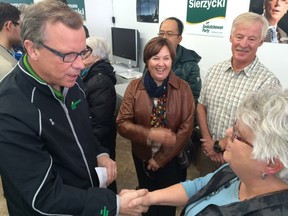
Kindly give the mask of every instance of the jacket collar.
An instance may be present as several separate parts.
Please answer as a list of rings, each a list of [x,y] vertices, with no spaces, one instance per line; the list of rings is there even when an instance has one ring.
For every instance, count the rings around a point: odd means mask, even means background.
[[[39,83],[49,86],[52,90],[57,98],[62,101],[64,101],[64,97],[62,93],[51,86],[42,79],[33,69],[30,65],[28,61],[28,56],[29,55],[25,54],[22,59],[23,62],[19,62],[21,66],[25,68],[25,72],[28,72],[30,76],[31,76]]]

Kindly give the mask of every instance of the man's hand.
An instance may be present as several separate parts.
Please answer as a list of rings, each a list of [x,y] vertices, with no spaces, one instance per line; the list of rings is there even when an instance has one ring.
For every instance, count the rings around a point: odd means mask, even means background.
[[[110,159],[108,155],[104,155],[97,157],[98,166],[101,167],[106,167],[107,171],[107,180],[106,184],[108,185],[112,183],[117,177],[117,167],[116,162],[111,159]]]
[[[211,160],[215,162],[223,164],[225,162],[223,158],[223,154],[221,153],[216,153],[214,150],[214,143],[215,141],[211,139],[199,139],[203,142],[202,145],[202,149],[204,153],[208,158],[209,156]]]
[[[120,201],[120,215],[130,215],[141,216],[142,214],[142,212],[147,212],[149,207],[148,206],[140,205],[141,204],[136,205],[136,203],[134,204],[132,200],[134,200],[140,197],[145,196],[148,192],[148,190],[146,189],[134,190],[125,190],[127,189],[123,190],[119,193]]]

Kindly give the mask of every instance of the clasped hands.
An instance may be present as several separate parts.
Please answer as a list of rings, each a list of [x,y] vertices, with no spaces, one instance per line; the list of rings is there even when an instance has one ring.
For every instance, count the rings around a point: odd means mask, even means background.
[[[120,201],[120,215],[130,215],[141,216],[143,212],[144,213],[148,211],[150,205],[152,205],[151,200],[151,193],[146,189],[132,190],[124,189],[119,193]]]
[[[170,129],[159,127],[157,128],[151,128],[149,132],[149,136],[148,138],[155,143],[161,143],[161,148],[166,148],[166,149],[175,147],[176,141],[176,134]],[[152,157],[148,162],[147,168],[148,170],[157,171],[160,167]]]
[[[205,138],[199,140],[202,142],[202,149],[205,155],[211,159],[212,161],[223,164],[226,161],[224,161],[222,153],[218,153],[214,151],[214,142],[216,142],[212,139],[203,139]]]

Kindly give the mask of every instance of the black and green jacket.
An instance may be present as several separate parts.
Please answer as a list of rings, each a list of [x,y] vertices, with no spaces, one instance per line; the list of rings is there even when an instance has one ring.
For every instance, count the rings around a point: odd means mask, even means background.
[[[58,92],[34,74],[24,57],[8,76],[4,78],[0,84],[0,169],[5,197],[7,201],[10,216],[19,215],[23,216],[46,215],[99,215],[104,212],[108,215],[116,215],[117,209],[117,199],[114,193],[106,189],[98,188],[98,178],[94,169],[97,165],[97,155],[106,152],[93,136],[85,95],[79,78],[72,88],[63,88],[62,93]]]

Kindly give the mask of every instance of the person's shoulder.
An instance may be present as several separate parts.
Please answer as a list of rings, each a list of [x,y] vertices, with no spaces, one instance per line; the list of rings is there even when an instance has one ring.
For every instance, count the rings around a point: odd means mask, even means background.
[[[14,68],[10,73],[1,80],[0,85],[0,103],[2,104],[1,108],[6,110],[7,112],[11,112],[15,111],[20,112],[18,113],[23,112],[27,109],[32,109],[31,96],[33,93],[33,85],[32,85],[23,78],[23,74],[18,71]],[[23,107],[20,109],[18,108]]]
[[[116,84],[117,80],[115,74],[111,74],[107,73],[104,71],[94,71],[92,70],[94,69],[90,70],[85,78],[83,79],[84,83],[88,84],[90,83],[94,85],[99,85],[103,84],[106,85],[110,85],[114,86]]]
[[[261,62],[258,58],[257,56],[252,64],[251,70],[256,71],[254,72],[262,76],[269,76],[276,77],[272,71]]]
[[[177,57],[182,61],[192,61],[198,63],[200,62],[201,58],[201,56],[195,51],[191,49],[186,48],[183,46],[179,44],[177,48],[176,53]]]
[[[189,84],[188,83],[188,82],[183,79],[179,78],[181,77],[176,76],[174,72],[172,71],[171,70],[169,77],[169,83],[175,88],[179,89],[183,89],[190,88]]]
[[[277,25],[277,29],[276,29],[278,33],[280,36],[280,38],[285,37],[287,37],[287,33],[282,29],[278,26]]]
[[[227,71],[230,67],[231,69],[232,64],[231,66],[231,59],[227,59],[229,60],[225,60],[217,63],[211,66],[208,71],[207,76],[211,76],[212,74],[221,73]]]

